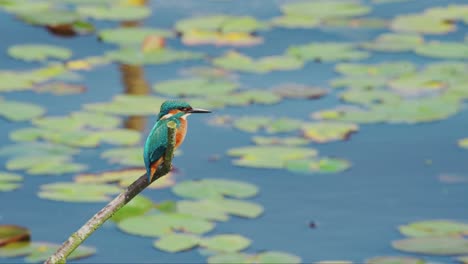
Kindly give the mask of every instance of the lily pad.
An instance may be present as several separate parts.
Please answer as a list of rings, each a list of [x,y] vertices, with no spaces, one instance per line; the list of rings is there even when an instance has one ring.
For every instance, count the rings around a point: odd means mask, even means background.
[[[460,139],[458,142],[458,145],[462,148],[464,148],[468,149],[468,138],[462,138],[464,139]]]
[[[27,10],[23,10],[18,13],[18,18],[32,25],[49,26],[69,25],[81,21],[85,19],[77,13],[72,11],[61,10],[55,9],[33,9],[30,5]]]
[[[68,59],[72,56],[72,52],[69,49],[57,46],[52,45],[38,44],[23,44],[19,45],[11,46],[8,50],[8,54],[13,58],[22,60],[27,61],[44,61],[49,59],[53,59],[64,60]]]
[[[419,46],[414,49],[415,53],[419,55],[437,58],[450,59],[468,59],[468,45],[463,42],[444,42],[432,41]]]
[[[0,247],[4,247],[5,246],[13,243],[20,242],[29,241],[30,239],[30,231],[26,228],[20,226],[12,225],[0,225]]]
[[[426,221],[421,221],[408,224],[409,225],[399,226],[399,229],[401,233],[407,236],[416,237],[423,237],[446,236],[459,236],[468,235],[468,224],[466,223],[459,222],[447,220],[428,220]]]
[[[446,88],[446,84],[433,75],[419,74],[407,74],[393,80],[389,82],[390,88],[398,92],[399,94],[412,96],[421,95],[437,92],[442,90]]]
[[[372,42],[367,42],[362,44],[362,47],[368,49],[376,51],[389,52],[399,52],[410,51],[424,44],[424,39],[419,34],[409,33],[386,33],[381,35],[380,35]]]
[[[286,15],[274,18],[271,22],[273,25],[288,28],[304,28],[308,29],[310,28],[314,28],[320,25],[321,21],[320,18],[315,17],[311,16]]]
[[[322,18],[350,17],[365,15],[371,11],[371,7],[364,5],[354,1],[342,1],[333,0],[329,1],[307,1],[284,4],[281,8],[282,11],[289,16],[309,17]]]
[[[0,257],[12,258],[13,257],[25,256],[25,261],[28,263],[33,263],[44,262],[48,258],[58,249],[60,245],[43,242],[18,242],[0,248]],[[66,258],[69,260],[73,260],[85,258],[95,254],[96,249],[91,247],[81,245],[75,250]]]
[[[108,52],[104,55],[110,60],[125,64],[135,65],[139,65],[164,64],[178,61],[193,60],[199,59],[203,58],[204,54],[188,51],[182,51],[165,48],[157,49],[152,49],[148,51],[144,52],[138,49],[134,48],[121,48],[121,49]]]
[[[201,179],[203,180],[190,181],[186,181],[179,183],[172,188],[173,192],[181,197],[199,199],[222,198],[226,196],[237,198],[246,198],[254,196],[258,193],[258,188],[254,185],[248,183],[236,181],[219,179]]]
[[[155,36],[167,38],[172,37],[173,33],[167,30],[152,28],[132,27],[134,28],[119,28],[107,29],[100,31],[98,35],[101,40],[108,43],[111,43],[123,46],[132,45],[141,45],[146,37],[151,36]]]
[[[392,242],[392,246],[397,249],[403,251],[413,253],[423,254],[430,255],[453,255],[468,254],[468,240],[463,238],[455,237],[416,237],[414,238],[409,238]]]
[[[128,218],[143,215],[154,207],[154,206],[153,202],[149,199],[141,195],[139,195],[135,197],[128,203],[113,215],[111,219],[116,222],[118,222]]]
[[[214,255],[209,257],[207,262],[211,264],[220,263],[227,263],[259,264],[280,264],[284,263],[297,264],[301,263],[301,259],[294,255],[285,252],[275,251],[268,251],[257,254],[233,253],[227,253]]]
[[[355,124],[346,123],[326,122],[318,122],[316,123],[308,123],[302,126],[302,130],[305,137],[319,143],[324,143],[333,141],[346,139],[353,133],[358,131],[359,127]]]
[[[232,234],[227,234],[223,235],[217,235],[207,238],[203,238],[200,242],[200,246],[204,247],[210,250],[229,253],[236,252],[240,251],[246,248],[251,244],[250,240],[240,235]]]
[[[240,130],[248,132],[255,132],[259,131],[262,127],[266,126],[271,122],[271,118],[267,117],[257,116],[258,117],[252,116],[254,117],[242,117],[235,120],[233,124],[234,127]]]
[[[340,94],[340,99],[346,102],[351,103],[357,104],[365,106],[369,106],[377,104],[383,104],[388,105],[397,104],[402,101],[402,97],[395,93],[390,91],[377,89],[370,90],[354,89],[350,89]],[[419,92],[419,90],[415,90],[414,93]]]
[[[41,186],[41,189],[38,194],[40,198],[58,201],[71,202],[102,202],[110,200],[111,196],[120,192],[121,190],[120,188],[115,186],[104,184],[96,184],[98,183],[90,184],[83,183],[63,182],[55,182],[57,183],[46,184]]]
[[[204,31],[210,31],[214,32],[216,31],[224,33],[239,32],[249,33],[266,28],[266,24],[259,21],[253,17],[247,16],[240,16],[218,15],[209,15],[211,16],[196,17],[180,20],[176,24],[176,30],[183,33],[199,30]]]
[[[150,237],[161,237],[177,231],[182,231],[195,234],[202,234],[211,231],[214,227],[213,223],[203,219],[188,215],[173,213],[161,213],[159,214],[155,214],[133,217],[122,220],[117,225],[123,232],[135,235]]]
[[[288,161],[305,159],[314,157],[318,154],[316,150],[308,148],[281,146],[250,146],[246,147],[241,147],[228,150],[228,156],[241,157],[238,159],[233,161],[234,164],[239,166],[259,168],[275,168],[277,169],[286,167]]]
[[[280,145],[293,146],[297,146],[306,145],[310,143],[310,140],[304,138],[298,137],[268,137],[256,136],[252,138],[252,141],[257,145]]]
[[[50,93],[54,95],[65,95],[80,94],[86,91],[86,87],[82,85],[73,84],[62,82],[53,82],[34,87],[34,91],[38,92],[39,93]]]
[[[422,14],[411,14],[407,15],[400,15],[394,18],[390,25],[391,29],[398,32],[420,33],[427,34],[444,34],[455,30],[455,26],[453,22],[442,19],[438,19],[433,16]]]
[[[192,249],[198,245],[200,241],[200,237],[190,234],[174,233],[163,236],[152,245],[157,248],[164,251],[173,253]]]
[[[263,40],[261,37],[255,36],[247,32],[229,32],[225,33],[217,31],[191,30],[189,31],[185,31],[182,37],[182,42],[187,45],[194,45],[211,44],[219,46],[227,45],[232,46],[249,46],[259,44],[263,42]]]
[[[112,164],[118,164],[126,166],[140,166],[144,163],[140,147],[126,147],[122,148],[113,148],[105,151],[101,153],[101,157],[105,159]]]
[[[154,91],[164,94],[174,96],[202,96],[207,95],[214,96],[219,95],[226,94],[236,89],[239,85],[234,82],[223,80],[216,80],[200,78],[194,78],[190,79],[171,80],[167,81],[158,83],[154,86]]]
[[[227,221],[229,218],[228,214],[248,218],[256,218],[263,212],[263,208],[259,205],[254,203],[249,202],[230,199],[204,199],[206,200],[190,201],[179,201],[177,204],[177,211],[180,213],[192,215],[205,219],[210,220]]]
[[[294,70],[303,67],[304,63],[299,59],[287,56],[270,56],[257,59],[254,59],[243,54],[234,51],[230,51],[220,57],[213,59],[213,64],[219,67],[221,67],[229,70],[233,70],[245,72],[260,73],[265,73],[276,70]]]
[[[23,177],[20,175],[12,173],[4,172],[0,172],[0,192],[16,190],[16,189],[20,188]]]
[[[340,73],[349,76],[358,76],[375,77],[392,78],[400,76],[406,74],[414,72],[417,69],[413,63],[406,61],[394,61],[392,62],[385,62],[373,64],[353,63],[340,63],[336,65],[335,70]]]
[[[300,59],[304,61],[312,61],[310,60],[329,62],[347,60],[360,60],[369,57],[370,55],[368,52],[357,50],[355,45],[351,43],[325,42],[313,42],[308,44],[292,46],[287,49],[287,55]]]
[[[311,87],[303,85],[292,83],[287,83],[274,87],[273,90],[274,92],[283,98],[300,99],[304,98],[309,99],[314,99],[321,98],[329,92],[327,90],[322,88],[316,87]]]
[[[116,5],[113,5],[109,7],[99,6],[89,5],[91,6],[78,6],[77,11],[80,15],[100,20],[121,21],[135,21],[144,19],[151,15],[151,9],[145,6]]]
[[[26,121],[40,116],[44,114],[45,110],[43,107],[30,103],[14,101],[9,101],[3,100],[0,96],[0,117],[6,118],[7,120],[19,122],[17,121]]]
[[[351,163],[346,160],[334,158],[323,158],[319,159],[311,159],[295,160],[287,161],[286,168],[291,171],[295,172],[310,173],[337,173],[345,171],[351,167]]]
[[[426,263],[423,259],[415,258],[416,257],[398,256],[379,256],[381,257],[376,257],[369,259],[364,263],[369,264],[422,264]]]

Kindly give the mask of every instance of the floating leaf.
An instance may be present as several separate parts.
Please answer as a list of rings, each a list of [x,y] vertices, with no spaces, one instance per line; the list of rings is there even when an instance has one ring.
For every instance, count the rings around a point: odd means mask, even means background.
[[[20,182],[24,179],[22,176],[17,174],[5,172],[0,172],[0,192],[7,191],[11,191],[17,189],[21,186]]]
[[[191,249],[199,245],[200,239],[198,236],[189,234],[178,233],[172,233],[174,234],[169,234],[161,237],[159,240],[155,241],[154,246],[159,249],[165,251],[173,253]]]
[[[391,78],[396,77],[416,71],[415,65],[410,62],[406,61],[395,61],[393,62],[385,62],[373,64],[353,63],[340,63],[336,65],[335,70],[340,73],[349,76],[372,77],[378,77]]]
[[[212,264],[219,263],[229,263],[258,264],[280,264],[284,263],[297,264],[301,263],[301,259],[294,255],[288,253],[277,251],[268,251],[253,255],[242,253],[226,253],[214,255],[208,258],[208,263]]]
[[[326,42],[315,42],[307,44],[288,47],[287,54],[293,57],[298,58],[305,61],[315,60],[327,62],[337,61],[344,60],[358,60],[362,59],[367,58],[370,54],[364,51],[360,51],[356,49],[355,45],[350,43]]]
[[[379,104],[391,105],[400,103],[402,100],[401,96],[392,92],[385,90],[381,90],[377,89],[371,90],[351,89],[340,94],[340,99],[346,102],[368,106]]]
[[[48,9],[44,10],[36,9],[31,8],[33,7],[28,7],[28,10],[24,10],[19,12],[18,17],[27,23],[35,25],[46,26],[50,26],[69,25],[82,20],[83,19],[80,15],[75,12],[62,10]]]
[[[425,254],[430,255],[453,255],[468,254],[468,240],[462,238],[454,237],[417,237],[415,238],[409,238],[392,242],[392,246],[397,249],[403,251],[413,253]]]
[[[38,195],[40,198],[58,201],[73,202],[101,202],[110,200],[110,195],[119,193],[121,189],[115,186],[104,184],[96,184],[98,183],[90,184],[83,183],[63,182],[55,182],[57,183],[46,184],[41,186],[41,189]]]
[[[232,161],[235,165],[248,167],[261,168],[284,168],[289,160],[297,160],[311,158],[317,156],[317,151],[310,148],[306,148],[282,146],[250,146],[248,147],[241,147],[232,149],[228,151],[228,156],[240,157],[240,159]]]
[[[187,19],[179,20],[176,24],[176,30],[183,33],[189,32],[197,30],[210,31],[214,32],[217,31],[224,33],[239,32],[250,33],[262,29],[266,28],[266,25],[253,17],[245,16],[212,15],[210,16],[196,17]]]
[[[30,231],[26,228],[20,226],[12,225],[0,225],[0,247],[3,247],[10,244],[22,241],[29,241],[30,239]]]
[[[455,26],[452,22],[442,19],[438,19],[432,16],[427,15],[423,14],[411,14],[409,15],[400,15],[394,18],[390,25],[391,29],[400,32],[420,33],[427,34],[444,34],[455,30]]]
[[[302,130],[305,137],[312,140],[316,142],[323,143],[332,141],[341,140],[345,139],[349,137],[351,133],[357,132],[359,128],[356,124],[345,123],[323,122],[319,122],[315,123],[308,123],[302,126]]]
[[[154,206],[153,202],[149,199],[141,195],[138,195],[128,202],[125,206],[120,209],[113,215],[111,219],[116,222],[118,222],[131,217],[139,216],[144,214],[153,208]]]
[[[468,59],[468,44],[461,42],[444,42],[432,41],[430,42],[419,46],[414,49],[415,53],[419,55],[437,58],[450,59]]]
[[[420,46],[424,43],[424,39],[420,35],[416,34],[398,33],[387,33],[380,35],[372,42],[368,42],[361,44],[364,48],[377,51],[390,52],[399,52],[410,51]]]
[[[210,220],[227,221],[229,217],[228,214],[230,214],[241,217],[250,218],[255,218],[259,216],[263,211],[263,209],[260,205],[244,201],[235,200],[231,199],[204,199],[206,200],[190,201],[179,201],[177,204],[177,211],[181,213],[186,214],[193,215],[205,219]]]
[[[464,139],[460,139],[458,142],[458,144],[460,147],[468,149],[468,138],[462,138]]]
[[[276,70],[292,70],[297,69],[303,67],[303,62],[300,60],[292,57],[286,56],[273,56],[265,57],[258,59],[253,59],[245,55],[234,51],[230,51],[225,54],[221,57],[218,57],[213,60],[214,65],[230,70],[234,70],[246,72],[261,73],[265,73]]]
[[[23,156],[19,156],[9,159],[6,164],[6,168],[9,170],[26,170],[26,173],[33,175],[62,175],[62,174],[79,172],[85,170],[88,166],[81,164],[73,163],[68,156],[48,155],[31,155],[27,153]]]
[[[60,245],[43,242],[18,242],[0,248],[0,257],[5,257],[9,258],[22,256],[26,256],[25,261],[29,263],[34,263],[43,262],[53,254],[58,249]],[[94,248],[81,245],[75,250],[66,258],[69,260],[74,260],[83,258],[88,257],[96,253],[96,249]]]
[[[145,6],[127,6],[114,5],[109,7],[99,6],[77,6],[77,12],[82,15],[88,17],[96,19],[116,21],[134,21],[143,19],[148,17],[151,13],[151,9]]]
[[[164,94],[174,96],[202,96],[207,95],[214,96],[219,95],[226,94],[234,90],[238,87],[238,84],[230,81],[224,80],[217,80],[198,78],[189,79],[171,80],[167,81],[158,83],[154,86],[154,91]]]
[[[309,16],[287,15],[286,15],[274,18],[271,22],[273,25],[288,28],[314,28],[320,25],[321,20],[317,17]]]
[[[124,148],[113,148],[105,151],[101,153],[101,157],[108,160],[108,162],[114,164],[118,164],[128,166],[140,166],[144,164],[143,157],[141,153],[141,147],[126,147]]]
[[[212,230],[214,227],[213,223],[193,216],[175,213],[163,213],[159,214],[156,214],[132,217],[123,220],[118,223],[119,229],[129,234],[150,237],[161,237],[176,231],[182,231],[195,234],[202,234]]]
[[[322,88],[315,87],[311,87],[303,85],[292,83],[286,83],[273,88],[273,91],[280,96],[284,98],[303,99],[301,98],[312,99],[316,99],[321,97],[327,94],[329,92],[328,91]]]
[[[99,37],[102,41],[119,45],[123,46],[130,45],[141,45],[145,39],[149,36],[155,36],[167,38],[173,36],[173,33],[167,30],[151,28],[133,27],[127,28],[122,28],[105,29],[99,32]]]
[[[218,179],[201,179],[203,180],[191,181],[185,181],[180,183],[173,187],[173,192],[181,197],[198,199],[209,198],[222,198],[226,196],[237,198],[246,198],[251,197],[257,194],[258,188],[251,184],[237,181]]]
[[[268,137],[256,136],[252,138],[253,142],[258,145],[278,145],[295,146],[306,145],[310,143],[310,140],[304,138],[296,137]]]
[[[189,30],[191,31],[185,31],[182,37],[182,42],[187,45],[194,45],[211,44],[219,46],[225,45],[236,46],[247,46],[259,44],[263,42],[263,39],[260,37],[251,35],[250,33],[244,32],[229,32],[225,33],[217,31]]]
[[[401,256],[383,256],[379,257],[375,257],[367,260],[365,264],[422,264],[427,263],[423,260],[418,258],[413,257]]]
[[[207,238],[203,238],[200,242],[200,246],[204,247],[211,250],[230,253],[231,252],[235,252],[240,251],[246,248],[250,245],[251,241],[243,236],[234,234],[226,234],[224,235],[217,235]]]
[[[263,127],[267,125],[271,122],[271,118],[258,116],[257,117],[253,116],[250,117],[242,117],[235,120],[233,124],[234,127],[240,130],[248,132],[256,132],[262,128]]]
[[[57,46],[52,45],[38,44],[22,44],[20,45],[11,46],[8,50],[8,54],[13,58],[27,61],[44,61],[50,59],[54,59],[63,60],[67,59],[71,57],[72,53],[69,49]]]
[[[468,224],[454,221],[446,220],[429,220],[425,221],[414,222],[407,225],[399,226],[399,229],[401,233],[407,236],[416,237],[446,236],[458,236],[468,235]]]
[[[120,48],[122,49],[107,52],[105,56],[110,60],[126,64],[136,65],[157,64],[162,64],[180,61],[200,59],[203,57],[203,54],[189,51],[182,51],[174,50],[166,48],[158,49],[153,49],[149,51],[144,52],[139,50],[135,48]]]
[[[286,4],[281,6],[281,10],[286,14],[290,16],[309,17],[322,18],[345,17],[351,17],[364,15],[370,12],[371,8],[369,6],[363,5],[358,2],[353,2],[339,1],[334,0],[330,1],[307,1],[291,3]]]
[[[351,166],[350,162],[342,159],[330,158],[322,158],[320,159],[313,159],[293,160],[287,161],[286,168],[291,171],[295,172],[310,173],[318,172],[319,173],[336,173],[344,171],[350,168]]]
[[[54,83],[49,83],[41,85],[34,87],[34,91],[41,93],[50,93],[54,95],[65,95],[80,94],[86,91],[86,87],[82,85],[71,84],[62,82],[52,82]]]
[[[409,74],[400,77],[389,82],[389,86],[394,90],[401,94],[406,95],[418,95],[436,92],[446,88],[446,84],[438,80],[438,78],[434,76],[423,74]]]
[[[45,109],[42,107],[34,104],[22,102],[14,101],[7,101],[0,98],[0,116],[7,119],[11,121],[26,121],[42,115],[45,113]]]

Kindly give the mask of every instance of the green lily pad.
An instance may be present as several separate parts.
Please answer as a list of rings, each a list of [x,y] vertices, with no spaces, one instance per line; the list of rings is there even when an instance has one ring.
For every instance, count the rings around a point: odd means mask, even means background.
[[[408,15],[400,15],[394,18],[391,22],[390,26],[392,30],[399,32],[419,33],[428,34],[444,34],[455,30],[455,26],[454,23],[443,19],[438,19],[432,16],[424,14],[410,14]]]
[[[318,122],[316,123],[308,123],[302,126],[302,130],[305,137],[319,143],[331,142],[332,141],[347,139],[351,134],[357,132],[359,128],[356,124],[345,123],[327,122]]]
[[[101,20],[122,21],[135,21],[144,19],[151,15],[151,9],[145,6],[115,5],[109,7],[99,6],[77,6],[77,12],[83,16],[88,17],[95,19]]]
[[[455,237],[416,237],[414,238],[409,238],[392,242],[392,246],[397,249],[403,251],[413,253],[423,254],[430,255],[453,255],[468,254],[468,240],[463,238]]]
[[[381,18],[366,17],[358,18],[333,17],[332,17],[328,18],[325,18],[322,23],[324,27],[341,29],[345,29],[349,28],[354,29],[354,28],[359,29],[383,29],[387,27],[387,22],[385,19]]]
[[[0,247],[3,247],[10,244],[22,241],[29,241],[30,239],[30,231],[26,228],[20,226],[12,225],[0,225]]]
[[[440,91],[446,88],[446,84],[433,76],[429,75],[421,74],[409,74],[400,77],[389,82],[390,88],[396,91],[401,94],[406,95],[418,95]]]
[[[49,59],[53,59],[64,60],[68,59],[72,56],[72,52],[69,49],[57,46],[52,45],[38,44],[23,44],[11,46],[8,50],[8,54],[13,58],[22,60],[27,61],[44,61]]]
[[[163,98],[153,96],[143,95],[116,95],[111,102],[99,103],[93,103],[85,104],[84,107],[87,111],[94,112],[104,113],[108,114],[125,115],[155,115],[159,111],[158,106],[162,104],[166,100]]]
[[[234,121],[233,126],[234,127],[240,130],[248,132],[255,132],[259,131],[262,127],[266,126],[271,122],[271,118],[267,117],[255,116],[251,117],[243,117],[239,118]]]
[[[222,198],[226,196],[237,198],[246,198],[254,196],[258,193],[258,188],[254,185],[248,183],[236,181],[219,179],[201,179],[203,180],[189,181],[185,181],[175,185],[172,189],[173,192],[181,197],[199,199]]]
[[[0,248],[0,257],[10,258],[22,256],[25,256],[25,262],[30,263],[34,263],[43,262],[51,256],[58,249],[60,245],[43,242],[18,242]],[[85,258],[95,254],[96,249],[91,247],[81,245],[75,250],[66,258],[69,260],[73,260]]]
[[[48,153],[38,154],[28,153],[27,150],[29,149],[25,149],[25,155],[19,155],[9,159],[6,163],[6,168],[9,170],[26,170],[26,173],[33,175],[60,175],[68,173],[74,173],[79,172],[84,170],[88,167],[83,164],[74,163],[70,160],[71,156],[65,156]]]
[[[374,257],[366,261],[366,264],[422,264],[426,263],[423,259],[415,258],[416,257],[398,256],[381,256],[377,257]]]
[[[468,138],[462,138],[464,139],[460,139],[458,142],[458,146],[462,147],[460,148],[464,148],[468,149]]]
[[[182,231],[195,234],[202,234],[211,231],[214,227],[214,223],[193,216],[175,213],[160,213],[162,214],[157,214],[138,216],[125,219],[117,223],[117,225],[121,231],[134,235],[149,237],[161,237],[177,231]]]
[[[234,82],[223,80],[217,80],[198,78],[189,79],[171,80],[167,81],[158,83],[153,87],[155,91],[166,95],[177,96],[201,96],[208,95],[212,96],[226,94],[236,89],[239,85]]]
[[[46,184],[41,186],[41,190],[39,191],[38,196],[43,199],[68,202],[102,202],[110,200],[111,196],[120,192],[121,190],[120,188],[115,186],[104,184],[96,184],[98,183],[90,184],[83,183],[65,182],[55,182],[57,183]]]
[[[132,217],[143,215],[154,207],[154,206],[153,202],[149,199],[141,195],[139,195],[135,197],[128,203],[113,215],[111,219],[112,220],[116,222],[119,222],[125,219]]]
[[[125,147],[123,148],[113,148],[105,151],[101,153],[101,157],[105,159],[112,164],[118,164],[126,166],[140,166],[144,164],[143,157],[141,153],[141,147]]]
[[[407,225],[399,226],[399,229],[401,233],[407,236],[415,237],[448,236],[459,236],[468,235],[468,224],[454,221],[446,220],[428,220],[426,221],[422,221],[411,223]]]
[[[0,117],[6,118],[7,120],[19,122],[17,121],[26,121],[42,115],[45,113],[45,109],[43,107],[30,103],[14,101],[9,101],[3,100],[0,96]]]
[[[384,77],[378,76],[365,76],[367,77],[360,76],[354,76],[339,77],[331,80],[331,86],[337,88],[344,87],[348,87],[352,89],[359,89],[366,90],[370,89],[375,88],[385,87],[388,83],[388,79]]]
[[[234,51],[230,51],[220,57],[213,59],[213,65],[224,68],[229,70],[233,70],[245,72],[260,73],[265,73],[276,70],[294,70],[303,67],[304,63],[300,60],[292,57],[286,56],[272,56],[254,59],[245,55]]]
[[[369,57],[370,55],[368,52],[357,50],[355,45],[350,43],[326,42],[314,42],[302,45],[290,46],[287,50],[288,55],[305,61],[309,61],[311,60],[329,62],[345,60],[360,60]]]
[[[66,156],[75,154],[79,151],[70,147],[65,146],[46,143],[35,142],[33,143],[23,143],[15,144],[4,146],[0,148],[0,156],[17,156],[22,157],[27,155],[36,156]]]
[[[371,7],[352,1],[352,2],[332,0],[333,1],[307,1],[291,3],[286,4],[281,6],[281,10],[286,14],[290,16],[325,18],[348,17],[352,17],[364,15],[371,11]]]
[[[199,245],[200,237],[190,234],[176,233],[172,233],[174,234],[169,234],[161,237],[159,240],[155,241],[153,245],[157,248],[164,251],[172,253],[189,250]]]
[[[34,9],[29,6],[28,10],[24,10],[18,13],[18,18],[28,23],[33,25],[46,26],[51,26],[68,25],[73,24],[76,22],[83,21],[83,17],[76,12],[63,10],[49,9],[42,10]]]
[[[372,77],[377,77],[392,78],[396,77],[416,71],[415,65],[410,62],[406,61],[395,61],[393,62],[385,62],[373,64],[351,63],[340,63],[336,65],[335,70],[340,73],[349,76]]]
[[[182,36],[182,42],[186,45],[196,45],[211,44],[219,46],[227,45],[232,46],[249,46],[259,44],[263,42],[263,40],[261,37],[255,36],[247,32],[222,32],[216,31],[194,30],[185,31]]]
[[[227,33],[234,32],[241,32],[248,33],[267,28],[266,25],[253,17],[247,16],[240,16],[218,15],[209,15],[211,16],[196,17],[180,20],[177,22],[175,27],[177,31],[184,33],[192,31],[207,31]]]
[[[287,28],[304,28],[308,29],[310,28],[314,28],[320,25],[321,21],[320,18],[311,16],[286,15],[282,15],[284,16],[277,17],[273,19],[272,18],[271,24],[282,27]]]
[[[86,91],[86,87],[82,85],[79,85],[62,82],[53,82],[51,83],[44,84],[37,86],[34,87],[34,91],[38,92],[39,93],[50,93],[54,95],[60,95],[58,96],[65,95],[80,94],[85,92]]]
[[[256,136],[252,138],[252,141],[257,145],[280,145],[293,146],[297,146],[306,145],[310,143],[310,140],[304,138],[298,137],[270,137]]]
[[[364,48],[376,51],[389,52],[398,52],[411,51],[420,46],[424,44],[424,39],[419,34],[405,33],[384,33],[386,34],[379,35],[374,41],[370,42],[363,43],[362,46]]]
[[[287,161],[286,166],[287,169],[294,172],[311,173],[337,173],[345,171],[351,167],[351,163],[346,160],[334,158],[322,158],[318,159],[313,159],[293,160]]]
[[[377,89],[371,90],[354,89],[350,89],[340,94],[340,99],[346,102],[351,103],[367,106],[378,104],[384,104],[388,105],[397,104],[402,101],[402,97],[390,91]]]
[[[185,200],[177,202],[177,212],[185,214],[193,215],[205,219],[210,220],[227,221],[229,218],[228,214],[248,218],[256,218],[263,212],[263,208],[259,205],[254,203],[249,202],[230,199],[204,199],[206,200],[190,201],[185,201]]]
[[[211,264],[232,263],[241,264],[280,264],[284,263],[297,264],[301,263],[301,259],[294,255],[285,252],[275,251],[267,251],[257,254],[233,253],[226,253],[214,255],[209,257],[207,262]]]
[[[155,36],[167,38],[172,37],[173,33],[167,30],[151,28],[134,27],[132,28],[119,28],[107,29],[100,31],[98,35],[101,40],[108,43],[111,43],[123,46],[132,45],[141,45],[146,37],[151,36]]]
[[[316,87],[311,87],[303,85],[292,83],[286,83],[273,88],[273,91],[280,96],[284,98],[299,99],[305,98],[308,99],[314,99],[321,98],[329,92],[325,89]]]
[[[206,238],[202,238],[200,242],[200,246],[204,247],[210,250],[229,253],[236,252],[240,251],[246,248],[251,244],[250,240],[240,235],[232,234],[226,234],[224,235],[217,235],[210,237]]]
[[[16,190],[16,189],[20,188],[23,177],[20,175],[12,173],[4,172],[0,172],[0,192]]]
[[[188,51],[182,51],[165,48],[159,49],[153,49],[149,51],[144,52],[136,48],[121,48],[121,49],[108,52],[104,55],[110,60],[125,64],[136,65],[164,64],[178,61],[193,60],[199,59],[203,58],[204,54]]]
[[[277,169],[285,167],[288,161],[305,159],[314,157],[318,154],[316,150],[309,148],[282,146],[249,146],[247,147],[242,147],[230,149],[228,152],[228,156],[241,157],[238,159],[233,161],[234,164],[239,166],[259,168],[275,168]]]
[[[444,42],[432,41],[419,46],[414,49],[415,53],[419,55],[437,58],[450,59],[468,59],[468,45],[463,42]]]

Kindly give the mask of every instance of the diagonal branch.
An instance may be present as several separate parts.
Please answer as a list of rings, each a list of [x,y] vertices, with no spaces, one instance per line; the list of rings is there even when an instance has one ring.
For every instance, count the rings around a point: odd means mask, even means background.
[[[152,182],[148,182],[148,178],[146,174],[141,176],[113,200],[97,213],[85,224],[68,238],[54,254],[46,260],[45,264],[66,263],[66,258],[97,229],[115,213],[149,185],[154,181],[170,172],[172,165],[172,160],[174,152],[176,123],[172,121],[167,124],[168,128],[168,144],[164,159],[164,162],[154,175]]]

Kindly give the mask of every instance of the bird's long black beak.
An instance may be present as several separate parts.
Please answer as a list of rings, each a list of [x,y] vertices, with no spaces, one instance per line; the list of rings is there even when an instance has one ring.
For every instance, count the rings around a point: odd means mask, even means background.
[[[189,111],[187,112],[190,113],[211,113],[211,111],[203,109],[197,108],[193,108]]]

